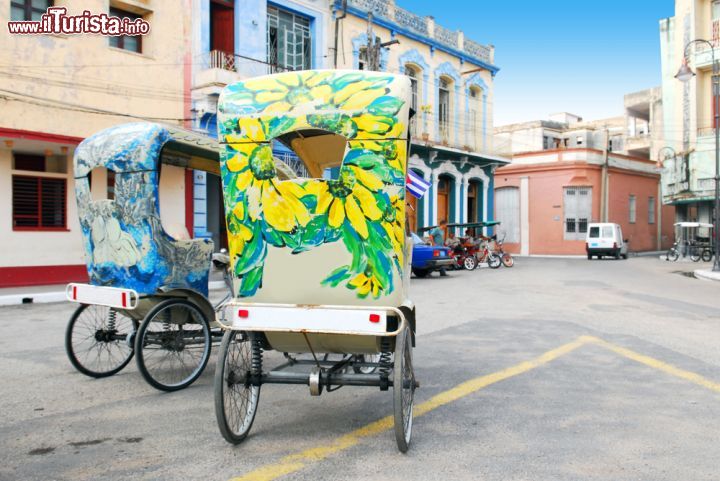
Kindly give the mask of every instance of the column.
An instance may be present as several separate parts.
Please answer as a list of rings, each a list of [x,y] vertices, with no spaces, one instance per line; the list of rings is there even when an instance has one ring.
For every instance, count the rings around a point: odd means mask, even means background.
[[[525,176],[520,178],[520,237],[521,245],[520,254],[524,256],[529,255],[529,228],[530,230],[529,221],[529,177]]]
[[[469,180],[469,178],[465,175],[463,175],[462,180],[462,200],[461,198],[462,205],[461,215],[460,222],[463,223],[468,223],[468,214],[469,210],[468,205]]]
[[[430,205],[430,225],[437,225],[438,221],[437,210],[437,196],[439,179],[439,175],[434,169],[431,173],[431,178],[432,184],[428,201]]]

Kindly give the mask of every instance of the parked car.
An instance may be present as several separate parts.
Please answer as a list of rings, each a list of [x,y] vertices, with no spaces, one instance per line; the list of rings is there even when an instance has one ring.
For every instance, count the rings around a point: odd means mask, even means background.
[[[417,277],[425,277],[434,271],[439,270],[443,267],[449,268],[453,264],[454,260],[450,253],[450,249],[443,246],[435,246],[431,245],[413,232],[412,237],[413,242],[412,263],[412,272]]]
[[[612,256],[616,259],[627,259],[628,255],[628,240],[623,238],[620,225],[613,223],[590,223],[588,227],[586,241],[586,249],[588,261],[595,255],[599,260],[604,256]]]

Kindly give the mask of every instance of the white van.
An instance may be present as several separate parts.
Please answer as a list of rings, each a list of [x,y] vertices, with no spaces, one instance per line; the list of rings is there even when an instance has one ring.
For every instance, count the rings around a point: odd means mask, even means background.
[[[604,256],[612,256],[618,259],[620,258],[627,259],[628,255],[628,240],[623,238],[620,225],[613,223],[590,223],[588,227],[586,241],[586,249],[588,261],[594,256],[600,259]]]

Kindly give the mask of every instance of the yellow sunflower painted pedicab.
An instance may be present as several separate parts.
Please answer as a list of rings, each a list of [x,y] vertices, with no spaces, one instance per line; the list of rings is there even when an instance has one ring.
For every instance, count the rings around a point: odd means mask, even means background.
[[[411,438],[413,397],[416,384],[412,364],[416,312],[408,296],[411,244],[405,240],[405,189],[410,90],[410,80],[404,76],[356,71],[303,71],[260,77],[227,86],[219,100],[219,138],[225,148],[220,156],[235,298],[226,306],[224,330],[215,378],[215,408],[220,431],[228,442],[239,443],[247,436],[255,416],[261,384],[271,383],[308,385],[313,396],[347,385],[393,388],[396,438],[399,449],[405,453]],[[308,178],[279,180],[271,152],[275,141],[295,150],[309,172]],[[263,350],[284,352],[287,362],[271,370],[263,369]]]

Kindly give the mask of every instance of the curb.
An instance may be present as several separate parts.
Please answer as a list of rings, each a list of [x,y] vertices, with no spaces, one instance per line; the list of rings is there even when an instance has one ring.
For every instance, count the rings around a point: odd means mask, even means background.
[[[720,281],[720,272],[713,272],[712,270],[700,269],[695,269],[694,272],[694,276],[698,279],[709,281]]]
[[[45,292],[7,295],[0,295],[0,306],[31,304],[54,303],[67,301],[65,291],[53,291],[51,292]],[[209,284],[209,291],[219,290],[226,289],[225,281],[211,281]]]

